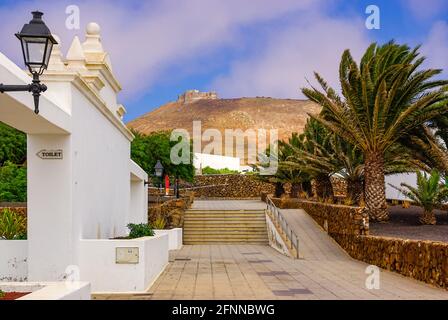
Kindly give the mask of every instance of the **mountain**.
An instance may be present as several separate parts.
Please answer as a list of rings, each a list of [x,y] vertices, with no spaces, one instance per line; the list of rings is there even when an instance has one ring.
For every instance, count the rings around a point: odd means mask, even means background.
[[[200,92],[196,90],[190,90],[179,96],[177,101],[168,103],[128,123],[128,127],[145,134],[159,130],[186,129],[192,136],[193,121],[201,121],[202,131],[212,128],[217,129],[224,135],[224,129],[242,129],[242,130],[263,128],[267,130],[272,129],[278,129],[279,139],[286,139],[294,132],[302,132],[309,114],[316,114],[320,112],[320,107],[314,103],[307,100],[283,99],[277,99],[265,97],[228,99],[219,99],[215,92]]]

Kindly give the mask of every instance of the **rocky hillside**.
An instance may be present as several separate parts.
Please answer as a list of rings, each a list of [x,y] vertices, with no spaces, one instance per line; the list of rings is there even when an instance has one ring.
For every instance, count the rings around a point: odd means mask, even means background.
[[[177,128],[182,128],[187,130],[192,134],[193,121],[201,120],[202,124],[202,130],[213,128],[217,129],[224,133],[224,129],[257,129],[261,128],[268,129],[279,129],[279,139],[288,138],[292,132],[302,132],[309,113],[315,114],[320,111],[320,107],[310,101],[287,99],[277,99],[261,97],[253,98],[218,99],[215,93],[202,93],[196,90],[192,90],[180,95],[178,101],[168,103],[128,123],[129,127],[143,133],[148,133],[161,130],[169,130]]]

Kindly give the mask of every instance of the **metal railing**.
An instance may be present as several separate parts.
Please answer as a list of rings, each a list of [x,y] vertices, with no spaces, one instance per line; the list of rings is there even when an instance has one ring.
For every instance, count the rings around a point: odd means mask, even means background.
[[[299,258],[299,239],[298,237],[289,225],[283,215],[270,198],[266,196],[266,200],[267,210],[271,213],[271,217],[274,223],[281,229],[281,231],[288,241],[285,241],[290,250],[294,252],[295,258]]]

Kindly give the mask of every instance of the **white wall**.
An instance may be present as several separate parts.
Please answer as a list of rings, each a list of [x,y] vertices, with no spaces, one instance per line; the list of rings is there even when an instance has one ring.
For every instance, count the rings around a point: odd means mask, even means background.
[[[401,188],[401,183],[406,183],[411,186],[416,187],[417,185],[417,177],[415,173],[407,173],[403,174],[398,174],[390,175],[385,177],[386,185],[386,198],[389,199],[402,200],[409,199],[406,197],[400,192],[394,188],[389,185],[390,184],[391,184],[397,187]]]
[[[0,281],[25,281],[27,277],[28,271],[27,261],[28,253],[28,244],[26,240],[0,240]]]
[[[130,186],[129,160],[130,156],[130,141],[110,122],[104,116],[100,111],[91,105],[85,96],[80,93],[77,89],[73,89],[73,109],[72,113],[73,121],[72,141],[73,145],[73,181],[74,185],[73,196],[74,215],[82,217],[80,238],[87,239],[110,238],[127,234],[126,224],[129,216]]]
[[[181,228],[173,228],[175,229],[163,230],[154,230],[156,235],[166,234],[168,235],[169,243],[169,250],[178,250],[182,248],[183,244],[183,229]]]
[[[208,154],[200,153],[195,153],[193,163],[195,168],[197,169],[201,168],[210,167],[214,169],[222,169],[227,168],[233,170],[240,170],[240,158],[217,155]]]
[[[148,181],[148,176],[134,161],[130,160],[130,192],[130,206],[129,217],[128,221],[131,223],[148,223],[148,189],[144,182]]]
[[[69,281],[71,282],[0,282],[0,289],[6,292],[18,292],[31,293],[18,299],[19,300],[90,300],[91,298],[90,284],[86,282]]]
[[[113,292],[142,291],[146,290],[164,269],[168,263],[168,235],[164,234],[155,236],[129,240],[81,240],[79,265],[81,272],[81,280],[91,282],[93,292]],[[139,264],[116,264],[116,247],[135,247],[139,249]]]
[[[28,226],[28,280],[32,281],[39,280],[63,280],[66,267],[74,263],[74,248],[73,243],[76,238],[74,232],[72,203],[73,199],[72,194],[73,177],[72,166],[72,139],[70,135],[28,135],[27,142],[27,175],[28,182],[27,186]],[[63,149],[63,160],[43,160],[35,154],[42,149]]]

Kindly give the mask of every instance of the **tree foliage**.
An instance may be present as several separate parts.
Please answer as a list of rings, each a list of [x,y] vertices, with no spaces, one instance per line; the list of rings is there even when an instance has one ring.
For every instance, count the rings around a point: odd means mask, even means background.
[[[155,132],[148,135],[144,135],[134,131],[135,138],[131,145],[131,158],[150,176],[154,176],[154,167],[158,160],[160,160],[164,168],[165,173],[172,177],[176,177],[188,181],[192,181],[194,177],[193,154],[190,149],[190,164],[181,164],[175,165],[170,161],[171,148],[179,142],[175,141],[170,141],[170,133],[165,131],[161,132]]]
[[[0,123],[0,166],[3,166],[4,163],[8,161],[17,164],[22,164],[26,161],[27,151],[27,144],[26,135],[23,133],[1,122]]]
[[[25,167],[16,165],[16,164],[10,162],[6,162],[0,169],[0,202],[27,202],[27,172]]]
[[[447,114],[448,97],[446,93],[448,81],[432,79],[442,71],[438,69],[420,69],[425,59],[418,54],[419,46],[411,50],[407,45],[400,45],[390,42],[379,47],[375,42],[367,49],[359,64],[355,62],[348,49],[343,53],[340,65],[339,79],[342,91],[342,98],[318,73],[314,74],[321,88],[303,88],[302,92],[310,99],[323,107],[321,114],[313,117],[328,129],[361,150],[364,155],[365,188],[366,204],[373,219],[381,221],[388,219],[384,180],[385,169],[384,164],[385,153],[403,138],[415,130],[425,128],[427,122]]]

